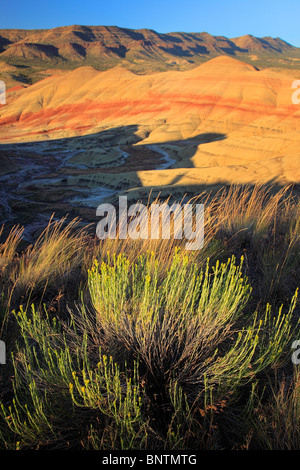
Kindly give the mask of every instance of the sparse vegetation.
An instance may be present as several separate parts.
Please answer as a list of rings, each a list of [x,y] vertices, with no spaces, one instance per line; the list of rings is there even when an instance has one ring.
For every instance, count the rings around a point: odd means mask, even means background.
[[[293,46],[278,38],[259,38],[248,35],[243,37],[230,39],[202,33],[177,32],[169,34],[158,33],[152,30],[134,30],[126,28],[98,26],[75,25],[56,28],[49,30],[18,30],[18,36],[6,29],[0,29],[2,40],[0,47],[1,62],[6,63],[14,68],[9,74],[4,71],[1,75],[10,81],[11,79],[32,84],[44,78],[43,72],[50,68],[64,70],[70,70],[83,66],[91,66],[99,70],[105,70],[120,65],[140,74],[145,74],[169,70],[185,70],[193,68],[211,58],[221,54],[226,54],[240,59],[261,68],[280,67],[288,70],[299,71],[299,48]]]
[[[291,360],[291,343],[300,338],[299,307],[297,300],[299,277],[299,200],[287,187],[277,192],[258,186],[254,188],[226,188],[214,196],[200,195],[197,200],[205,203],[205,246],[197,252],[185,252],[184,243],[179,240],[99,240],[90,238],[86,229],[79,229],[78,221],[51,221],[34,245],[23,247],[21,227],[14,227],[0,245],[0,266],[2,293],[0,305],[0,331],[8,352],[7,365],[0,368],[0,449],[299,449],[299,369]]]

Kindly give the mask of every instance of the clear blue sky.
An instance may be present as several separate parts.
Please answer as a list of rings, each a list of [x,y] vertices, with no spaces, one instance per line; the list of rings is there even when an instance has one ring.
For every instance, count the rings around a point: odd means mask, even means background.
[[[265,36],[280,37],[294,45],[300,47],[300,0],[226,0],[90,0],[82,1],[74,0],[0,0],[0,28],[50,28],[61,26],[77,24],[88,25],[115,25],[134,29],[149,28],[163,33],[176,31],[195,32],[205,31],[214,35],[223,35],[227,37],[234,37],[246,34],[250,34],[260,37]]]

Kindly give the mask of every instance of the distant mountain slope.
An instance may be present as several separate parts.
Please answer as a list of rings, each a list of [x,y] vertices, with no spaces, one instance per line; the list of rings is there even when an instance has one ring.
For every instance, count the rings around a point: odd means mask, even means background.
[[[50,67],[74,69],[82,65],[90,65],[100,70],[105,70],[118,65],[122,65],[137,73],[146,73],[171,69],[184,70],[192,68],[218,55],[228,55],[243,60],[252,61],[254,65],[275,66],[300,68],[300,49],[293,46],[281,39],[268,37],[258,38],[250,35],[229,39],[223,36],[213,36],[207,33],[188,33],[180,32],[161,34],[149,29],[134,30],[112,26],[85,26],[76,25],[45,30],[0,30],[0,61],[20,68],[19,75],[27,76],[29,84],[42,78],[35,74]]]

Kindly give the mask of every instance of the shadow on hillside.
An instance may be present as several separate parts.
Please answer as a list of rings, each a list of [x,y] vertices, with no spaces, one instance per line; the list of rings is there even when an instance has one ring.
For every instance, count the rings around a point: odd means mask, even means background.
[[[0,173],[0,225],[5,222],[6,228],[18,224],[33,227],[29,239],[34,237],[34,233],[46,225],[47,221],[54,212],[58,219],[67,215],[70,219],[78,216],[84,222],[96,222],[96,207],[105,201],[117,204],[119,195],[128,194],[129,201],[149,202],[158,196],[162,199],[181,200],[184,195],[189,198],[203,192],[214,194],[223,187],[230,187],[229,182],[220,180],[214,184],[208,185],[195,180],[195,184],[179,185],[183,174],[177,174],[162,186],[144,186],[139,175],[140,171],[154,170],[165,162],[163,156],[157,152],[157,148],[161,149],[176,148],[177,154],[176,161],[170,161],[167,170],[193,168],[193,158],[199,145],[226,139],[227,135],[219,133],[203,133],[191,138],[160,143],[135,145],[147,138],[150,132],[146,128],[142,129],[135,124],[106,130],[93,134],[52,140],[0,145],[0,157],[2,169]],[[93,156],[95,151],[101,149],[104,155],[113,148],[117,148],[127,152],[129,156],[116,167],[103,166],[100,161],[94,166]],[[93,202],[90,207],[74,203],[76,194],[89,198],[93,194]],[[82,152],[86,153],[91,152],[92,157],[90,162],[85,159],[85,165],[74,163],[73,157],[80,158]],[[282,187],[274,181],[270,181],[267,186],[271,186],[274,193]],[[292,189],[299,195],[299,184]],[[100,177],[101,186],[97,181]],[[118,185],[114,184],[118,178]]]

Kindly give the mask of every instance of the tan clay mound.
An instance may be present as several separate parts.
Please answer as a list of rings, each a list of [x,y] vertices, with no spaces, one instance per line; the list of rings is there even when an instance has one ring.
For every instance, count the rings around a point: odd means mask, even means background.
[[[300,152],[300,106],[292,104],[292,75],[261,70],[225,55],[211,60],[192,70],[182,72],[174,71],[141,76],[119,67],[101,73],[90,67],[82,67],[67,73],[54,75],[15,93],[6,106],[0,107],[0,139],[2,143],[51,139],[96,133],[106,129],[136,125],[141,139],[138,145],[157,144],[165,147],[173,143],[172,156],[177,161],[172,170],[142,172],[138,175],[144,185],[155,185],[172,184],[174,176],[178,184],[188,184],[199,181],[212,183],[218,179],[230,182],[248,182],[276,180],[282,182],[299,182]],[[185,155],[184,141],[194,139],[194,150]],[[205,142],[200,137],[209,133],[220,137]]]

